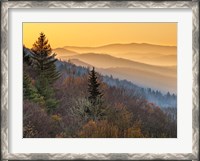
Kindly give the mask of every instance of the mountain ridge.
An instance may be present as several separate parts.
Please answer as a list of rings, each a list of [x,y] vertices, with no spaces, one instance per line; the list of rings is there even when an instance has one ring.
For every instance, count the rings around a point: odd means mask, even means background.
[[[139,68],[143,68],[147,70],[154,71],[155,73],[155,70],[161,72],[167,72],[165,71],[169,72],[167,73],[174,72],[174,68],[176,68],[176,66],[158,66],[146,64],[139,62],[134,61],[122,58],[117,58],[110,55],[104,54],[88,53],[86,54],[76,55],[65,58],[63,58],[63,60],[78,59],[78,60],[88,64],[95,67],[100,68],[106,68],[123,67]]]
[[[89,47],[90,46],[80,46],[68,45],[70,46],[67,45],[62,47],[58,47],[61,48],[70,47],[85,48],[98,48],[110,46],[115,45],[145,45],[152,46],[167,47],[176,47],[178,46],[168,45],[162,45],[147,43],[136,43],[133,42],[129,43],[115,43],[102,45]]]
[[[82,54],[91,53],[95,53],[99,54],[101,53],[110,55],[119,58],[129,59],[135,61],[147,64],[163,66],[172,66],[177,65],[177,47],[175,46],[167,46],[155,45],[144,43],[136,44],[138,43],[121,44],[123,43],[117,43],[115,44],[110,44],[102,46],[94,47],[86,47],[66,46],[62,47],[63,49],[68,50],[69,50],[69,52],[65,51],[61,52],[59,52],[60,56],[68,55],[75,55],[75,53],[71,54],[72,52],[71,51],[75,52],[80,55]]]
[[[76,65],[86,67],[90,67],[94,66],[98,72],[99,72],[104,75],[112,75],[116,78],[118,78],[122,80],[125,79],[129,81],[133,82],[138,85],[145,87],[154,87],[154,89],[158,89],[162,91],[173,91],[173,93],[176,93],[176,73],[176,67],[163,67],[148,65],[145,66],[144,64],[135,62],[128,60],[124,60],[124,62],[123,63],[121,58],[117,58],[110,56],[105,57],[105,55],[99,54],[101,55],[96,54],[92,55],[95,57],[94,60],[98,60],[98,62],[93,61],[93,59],[89,60],[85,59],[81,59],[81,57],[86,56],[88,56],[88,54],[84,55],[80,55],[77,57],[72,57],[74,58],[69,60]],[[113,65],[115,60],[117,60],[117,66]],[[100,57],[96,57],[96,56],[100,56]],[[99,58],[103,57],[103,59]],[[89,56],[91,59],[90,55]],[[126,62],[128,61],[129,63]]]

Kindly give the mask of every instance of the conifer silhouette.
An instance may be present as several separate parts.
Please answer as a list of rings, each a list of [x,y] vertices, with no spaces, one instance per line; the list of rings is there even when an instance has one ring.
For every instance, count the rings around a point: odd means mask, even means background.
[[[88,97],[90,102],[93,104],[95,104],[98,102],[98,98],[99,100],[102,96],[102,94],[99,89],[100,84],[97,79],[97,73],[95,72],[95,68],[93,67],[94,68],[90,71],[89,76],[88,85],[89,97]]]
[[[34,61],[33,62],[39,74],[43,74],[48,80],[48,81],[50,84],[52,83],[59,78],[60,74],[56,69],[55,61],[56,63],[57,59],[55,58],[56,54],[54,53],[52,53],[52,51],[51,47],[46,38],[45,34],[41,32],[39,37],[38,39],[33,45],[32,49],[33,53],[32,57]]]

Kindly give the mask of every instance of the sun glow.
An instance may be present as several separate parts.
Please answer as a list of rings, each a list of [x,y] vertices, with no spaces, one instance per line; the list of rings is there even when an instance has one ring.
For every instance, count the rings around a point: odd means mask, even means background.
[[[52,47],[52,48],[56,48],[66,46],[76,46],[93,47],[110,44],[117,43],[145,43],[161,45],[172,46],[177,46],[177,23],[23,23],[23,44],[29,48],[31,48],[33,44],[38,37],[40,32],[44,32],[48,39]]]

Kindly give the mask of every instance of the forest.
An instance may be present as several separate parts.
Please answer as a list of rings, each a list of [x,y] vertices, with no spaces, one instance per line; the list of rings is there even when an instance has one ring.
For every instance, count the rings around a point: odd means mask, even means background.
[[[26,138],[177,138],[177,107],[176,103],[177,95],[168,93],[164,94],[159,91],[148,88],[140,87],[126,80],[120,80],[110,75],[103,75],[95,70],[95,67],[87,67],[78,66],[69,61],[58,60],[55,53],[53,53],[50,45],[44,33],[40,33],[38,39],[30,50],[23,45],[23,137]]]

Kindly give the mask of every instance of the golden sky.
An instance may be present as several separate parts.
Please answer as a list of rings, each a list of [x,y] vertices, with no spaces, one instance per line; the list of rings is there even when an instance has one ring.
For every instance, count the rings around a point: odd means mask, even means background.
[[[23,23],[23,43],[26,47],[31,48],[33,44],[37,39],[40,32],[44,32],[50,43],[52,48],[67,46],[77,46],[92,47],[116,43],[147,43],[160,45],[175,46],[177,45],[177,23]]]

